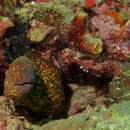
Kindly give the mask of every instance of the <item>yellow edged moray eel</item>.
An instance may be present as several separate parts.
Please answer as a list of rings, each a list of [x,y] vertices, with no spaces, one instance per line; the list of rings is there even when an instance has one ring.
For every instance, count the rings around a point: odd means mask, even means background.
[[[4,84],[5,85],[4,94],[6,96],[12,98],[15,102],[16,105],[21,105],[40,115],[54,117],[58,115],[63,111],[64,103],[64,92],[63,88],[61,84],[60,74],[56,66],[52,65],[32,51],[14,60],[10,66],[8,71],[6,72],[6,76]]]

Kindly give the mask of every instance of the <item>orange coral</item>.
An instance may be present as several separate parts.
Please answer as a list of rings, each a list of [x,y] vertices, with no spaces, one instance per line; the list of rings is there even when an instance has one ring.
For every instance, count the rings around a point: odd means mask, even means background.
[[[88,7],[92,7],[96,2],[96,0],[85,0],[85,6]]]
[[[7,29],[8,28],[13,26],[13,22],[12,21],[5,17],[3,17],[0,21],[0,38],[4,35]]]
[[[105,11],[106,13],[107,14],[113,17],[115,21],[116,22],[122,26],[124,25],[124,22],[120,17],[118,13],[119,12],[117,12],[109,9]]]
[[[73,21],[71,29],[69,33],[69,37],[68,35],[69,39],[69,43],[72,47],[74,45],[75,47],[75,45],[80,47],[80,43],[84,42],[83,41],[82,37],[85,32],[85,17],[81,15],[79,15],[75,17]]]

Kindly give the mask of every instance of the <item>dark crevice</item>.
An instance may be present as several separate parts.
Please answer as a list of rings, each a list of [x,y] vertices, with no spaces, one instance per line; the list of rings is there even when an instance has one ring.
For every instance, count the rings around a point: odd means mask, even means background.
[[[25,84],[33,85],[33,82],[23,82],[25,83],[20,83],[14,85],[27,85]]]

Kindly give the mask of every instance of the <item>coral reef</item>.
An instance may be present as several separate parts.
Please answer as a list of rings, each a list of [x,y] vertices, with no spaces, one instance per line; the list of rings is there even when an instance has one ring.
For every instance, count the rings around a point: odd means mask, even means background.
[[[129,63],[125,63],[123,66],[123,73],[119,76],[115,76],[112,80],[109,85],[109,95],[111,99],[110,101],[113,102],[120,102],[124,100],[130,100],[130,97],[129,86],[130,88],[129,83],[130,81],[129,72],[130,74],[129,69],[130,65]]]
[[[27,34],[27,38],[32,41],[34,42],[38,42],[43,41],[46,37],[48,35],[54,30],[55,30],[55,28],[50,26],[44,25],[41,21],[41,24],[39,21],[33,20],[31,24],[32,29],[31,27]]]
[[[74,15],[70,8],[69,8],[66,6],[62,4],[60,0],[58,0],[54,1],[56,0],[49,2],[48,3],[42,2],[33,4],[31,3],[25,3],[23,8],[20,8],[16,9],[16,14],[18,15],[19,19],[20,19],[24,22],[28,22],[27,23],[31,21],[32,19],[36,19],[43,22],[45,23],[43,24],[52,25],[57,28],[60,29],[62,29],[64,25],[65,24],[69,24],[72,20]]]
[[[4,35],[7,29],[8,28],[14,26],[13,22],[7,17],[4,17],[0,16],[0,38]]]
[[[3,130],[23,130],[24,128],[23,122],[22,121],[18,119],[19,118],[15,116],[16,110],[15,112],[15,107],[13,101],[8,99],[8,98],[1,96],[0,97],[0,107],[1,105],[0,110],[0,129]]]
[[[12,18],[14,17],[15,6],[14,5],[12,0],[3,0],[5,1],[0,1],[0,15],[8,17],[6,16],[8,16]]]
[[[69,86],[72,90],[73,93],[71,97],[70,104],[68,111],[67,116],[71,116],[76,114],[79,113],[80,113],[87,109],[87,110],[92,108],[95,109],[96,109],[96,107],[100,104],[104,104],[106,99],[105,96],[97,95],[96,91],[96,87],[93,85],[94,86],[90,85],[83,85],[85,86],[74,84],[69,84]]]
[[[54,121],[51,122],[46,124],[39,129],[41,130],[67,130],[80,130],[78,129],[87,130],[107,130],[105,129],[109,130],[113,129],[120,130],[124,129],[128,130],[130,128],[129,117],[130,112],[129,108],[130,102],[124,101],[123,103],[115,104],[114,104],[108,109],[107,109],[103,106],[102,105],[98,112],[84,111],[83,113],[72,116],[67,119],[63,119]]]
[[[21,115],[24,108],[31,116],[36,115],[39,119],[47,117],[50,122],[51,117],[58,118],[65,117],[66,119],[55,121],[45,125],[41,129],[83,129],[120,129],[129,129],[129,117],[123,112],[116,108],[126,109],[130,103],[123,100],[130,100],[129,74],[130,50],[130,0],[82,0],[18,0],[0,0],[0,79],[0,93],[7,97],[8,100],[12,99],[17,107],[21,110]],[[108,106],[102,110],[98,110],[99,103]],[[1,129],[5,129],[3,120],[0,124]],[[96,112],[89,113],[89,109]],[[35,129],[39,129],[39,125],[37,124]],[[112,105],[113,103],[123,102],[121,103]],[[7,69],[6,75],[4,74]],[[27,117],[26,113],[24,116]]]

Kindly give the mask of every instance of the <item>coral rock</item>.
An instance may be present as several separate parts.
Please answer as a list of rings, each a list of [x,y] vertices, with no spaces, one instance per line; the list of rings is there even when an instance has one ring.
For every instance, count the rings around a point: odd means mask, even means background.
[[[109,93],[110,99],[111,97],[113,101],[118,101],[116,102],[120,101],[119,102],[123,100],[130,100],[130,72],[129,68],[130,70],[130,65],[129,63],[125,63],[123,66],[123,70],[124,69],[122,74],[119,76],[115,76],[111,82],[110,81],[109,88]]]
[[[103,50],[103,44],[102,40],[98,39],[99,38],[94,38],[94,37],[88,34],[87,34],[83,36],[83,38],[85,42],[83,46],[85,46],[82,48],[93,54],[100,54]]]
[[[10,100],[6,97],[0,96],[0,107],[1,105],[0,110],[0,130],[23,130],[24,128],[23,122],[20,120],[15,116],[14,116],[16,111],[15,110],[14,104],[12,100]]]
[[[7,17],[0,16],[0,38],[4,35],[7,29],[8,28],[13,26],[14,25],[12,21]]]
[[[33,20],[31,26],[33,27],[31,28],[30,29],[27,34],[27,38],[32,41],[35,42],[39,42],[43,40],[44,40],[44,39],[51,31],[55,29],[54,27],[44,25],[44,24],[37,21]]]
[[[41,130],[104,130],[108,129],[109,130],[112,128],[117,130],[121,130],[124,129],[129,130],[130,128],[129,118],[130,110],[130,106],[129,108],[130,102],[126,101],[122,102],[124,103],[114,104],[108,109],[107,109],[103,106],[101,106],[98,112],[84,111],[83,113],[72,116],[66,119],[57,120],[46,124],[39,129]]]

